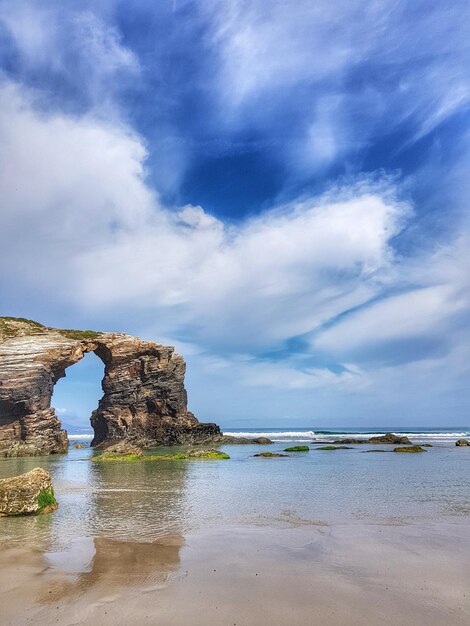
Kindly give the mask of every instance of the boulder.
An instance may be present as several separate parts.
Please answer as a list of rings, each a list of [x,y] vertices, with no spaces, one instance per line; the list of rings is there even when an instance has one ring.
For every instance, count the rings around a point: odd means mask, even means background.
[[[470,442],[468,440],[464,439],[460,439],[456,441],[455,445],[458,447],[465,447],[470,446]]]
[[[6,516],[29,515],[50,512],[57,509],[58,505],[55,497],[50,475],[47,471],[41,468],[36,468],[28,472],[11,478],[0,479],[0,516]]]
[[[142,456],[143,452],[142,449],[128,442],[124,441],[107,447],[102,454],[103,457],[132,455],[137,456]]]
[[[386,433],[385,435],[373,437],[369,438],[366,443],[380,444],[403,445],[408,445],[412,444],[411,440],[408,437],[396,435],[392,433]]]
[[[85,444],[81,443],[76,443],[74,446],[75,449],[81,449],[85,448]]]

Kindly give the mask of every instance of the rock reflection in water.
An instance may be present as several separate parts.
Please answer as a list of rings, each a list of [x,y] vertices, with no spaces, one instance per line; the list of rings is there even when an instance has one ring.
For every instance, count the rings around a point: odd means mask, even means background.
[[[40,602],[54,601],[68,597],[74,597],[90,591],[97,595],[118,593],[125,588],[134,587],[150,590],[165,586],[172,574],[178,571],[180,560],[180,550],[184,542],[183,536],[174,534],[153,542],[123,541],[96,536],[93,540],[72,542],[68,551],[45,554],[46,562],[55,573],[54,580],[47,593],[42,595]]]

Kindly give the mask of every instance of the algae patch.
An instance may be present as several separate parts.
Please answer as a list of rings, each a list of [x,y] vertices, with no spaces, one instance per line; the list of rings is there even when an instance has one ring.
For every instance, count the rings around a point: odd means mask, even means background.
[[[230,456],[226,453],[215,450],[201,451],[195,450],[184,453],[157,455],[113,454],[101,455],[91,458],[91,461],[96,462],[112,462],[121,461],[128,462],[143,461],[147,462],[162,461],[187,460],[221,460],[230,459]]]
[[[295,446],[284,449],[285,452],[306,452],[310,450],[309,446],[303,445],[299,445],[301,446]]]
[[[54,510],[58,508],[58,504],[55,498],[53,487],[48,489],[45,489],[40,492],[37,498],[38,509],[37,513],[49,512]]]

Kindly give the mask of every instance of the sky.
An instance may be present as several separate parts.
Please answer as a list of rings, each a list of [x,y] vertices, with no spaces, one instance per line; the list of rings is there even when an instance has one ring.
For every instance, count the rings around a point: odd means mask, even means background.
[[[470,425],[470,123],[470,4],[464,0],[441,2],[389,0],[286,1],[276,0],[134,0],[130,3],[116,0],[0,0],[0,298],[2,314],[30,318],[51,326],[124,332],[173,346],[186,358],[189,407],[201,421],[214,421],[226,428],[370,425],[439,426]],[[85,425],[99,397],[102,363],[90,354],[58,383],[54,401],[63,422]]]

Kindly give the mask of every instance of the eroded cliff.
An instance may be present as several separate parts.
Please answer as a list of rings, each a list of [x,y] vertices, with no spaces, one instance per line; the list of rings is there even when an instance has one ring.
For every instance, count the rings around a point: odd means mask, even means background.
[[[40,455],[66,452],[68,444],[67,433],[62,429],[51,403],[54,384],[65,375],[66,368],[77,362],[88,352],[94,351],[105,364],[105,375],[102,382],[103,396],[91,417],[94,434],[92,445],[97,446],[126,439],[146,447],[164,444],[187,443],[204,443],[220,436],[220,429],[214,424],[201,424],[187,408],[187,394],[184,386],[185,362],[172,348],[120,333],[105,333],[90,331],[75,331],[50,328],[29,320],[0,317],[0,455]]]

